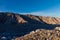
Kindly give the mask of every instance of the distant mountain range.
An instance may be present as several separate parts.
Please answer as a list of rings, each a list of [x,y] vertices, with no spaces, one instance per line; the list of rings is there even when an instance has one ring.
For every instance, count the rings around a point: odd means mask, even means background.
[[[42,29],[51,30],[55,29],[56,27],[60,27],[60,18],[52,17],[50,17],[46,16],[48,17],[43,16],[29,15],[30,14],[23,15],[14,13],[6,12],[0,12],[0,33],[5,33],[5,32],[10,33],[12,34],[10,35],[14,34],[13,35],[18,37],[19,35],[19,37],[29,33],[32,31],[34,31],[38,29]],[[3,35],[4,34],[2,34],[2,35]]]

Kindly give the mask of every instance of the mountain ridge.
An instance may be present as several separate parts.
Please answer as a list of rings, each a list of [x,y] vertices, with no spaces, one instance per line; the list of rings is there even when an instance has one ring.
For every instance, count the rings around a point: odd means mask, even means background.
[[[27,14],[29,15],[23,15],[14,13],[4,12],[0,12],[0,33],[1,33],[3,34],[0,34],[1,35],[3,35],[7,36],[4,34],[3,33],[7,33],[7,35],[19,37],[30,33],[32,31],[36,31],[34,30],[40,29],[53,30],[57,27],[60,27],[60,18],[52,17],[39,16],[31,15]],[[10,33],[10,34],[9,35],[9,33]]]
[[[59,20],[60,20],[60,18],[57,18],[57,17],[50,17],[50,16],[35,16],[35,15],[30,15],[30,14],[22,15],[23,14],[9,13],[9,12],[0,12],[0,17],[2,13],[2,15],[4,15],[8,17],[11,16],[12,19],[15,16],[18,21],[21,18],[23,20],[24,20],[23,17],[21,17],[21,15],[23,16],[26,16],[32,19],[39,21],[40,18],[43,21],[49,24],[57,24],[57,22],[56,21],[59,21],[60,24],[60,21]],[[52,21],[52,22],[55,21],[56,23],[51,23],[49,21]],[[19,18],[20,17],[20,18]],[[47,21],[48,21],[48,22]]]

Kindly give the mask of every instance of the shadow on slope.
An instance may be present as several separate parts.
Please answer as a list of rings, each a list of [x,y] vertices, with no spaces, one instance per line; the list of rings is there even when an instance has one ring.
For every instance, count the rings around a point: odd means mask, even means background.
[[[39,21],[29,18],[28,16],[25,16],[25,15],[20,15],[24,20],[28,21],[27,23],[21,24],[19,25],[18,32],[20,32],[20,35],[17,36],[22,36],[31,32],[31,31],[35,31],[36,29],[46,29],[46,30],[52,30],[55,29],[56,27],[60,27],[60,25],[59,24],[54,24],[54,25],[53,24],[47,24],[47,23],[43,22],[43,20],[40,19],[40,21]],[[41,22],[43,22],[42,24]],[[40,21],[42,21],[40,22]]]
[[[43,22],[43,20],[40,19],[40,21],[35,20],[28,17],[28,16],[25,16],[25,15],[20,15],[20,17],[21,17],[28,22],[27,23],[23,23],[23,24],[14,24],[14,21],[13,24],[9,24],[7,25],[7,24],[2,24],[2,25],[0,25],[0,32],[2,32],[2,33],[10,33],[10,34],[7,34],[7,36],[10,35],[10,36],[16,36],[16,37],[19,37],[27,34],[30,33],[31,31],[35,31],[36,29],[47,29],[47,30],[52,30],[55,29],[56,27],[60,27],[60,25],[58,24],[53,25],[53,24],[47,24],[47,23]],[[6,34],[1,34],[6,36]],[[41,22],[43,22],[42,24]],[[40,22],[40,21],[42,21]],[[14,24],[14,25],[13,24]]]

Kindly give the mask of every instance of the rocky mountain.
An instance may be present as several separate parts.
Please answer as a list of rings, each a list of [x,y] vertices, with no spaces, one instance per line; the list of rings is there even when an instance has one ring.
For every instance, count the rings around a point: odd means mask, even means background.
[[[32,31],[34,31],[38,29],[44,29],[49,30],[53,30],[57,27],[60,27],[60,18],[54,17],[50,17],[46,16],[48,17],[42,16],[38,16],[26,14],[26,15],[17,14],[17,13],[4,12],[0,12],[0,36],[13,36],[20,37],[24,35],[28,34]]]

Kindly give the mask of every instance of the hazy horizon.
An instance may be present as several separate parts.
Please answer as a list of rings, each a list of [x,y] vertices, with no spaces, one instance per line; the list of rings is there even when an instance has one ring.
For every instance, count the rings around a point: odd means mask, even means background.
[[[14,12],[22,14],[30,14],[35,15],[48,16],[60,17],[60,0],[0,0],[0,12]]]

